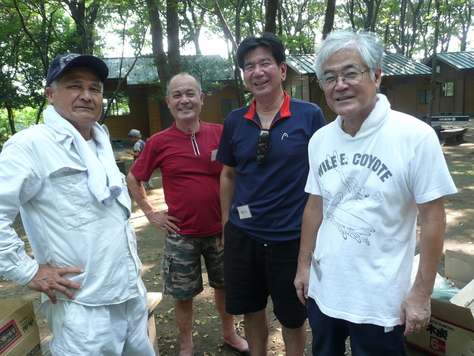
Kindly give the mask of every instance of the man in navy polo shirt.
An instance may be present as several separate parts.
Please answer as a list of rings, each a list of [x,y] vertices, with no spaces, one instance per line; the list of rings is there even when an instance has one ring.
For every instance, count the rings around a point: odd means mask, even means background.
[[[245,330],[252,356],[266,355],[269,331],[266,308],[269,294],[272,298],[275,314],[282,325],[282,331],[287,355],[303,355],[306,338],[305,322],[306,310],[298,299],[293,282],[296,272],[300,241],[302,216],[307,197],[304,191],[308,169],[308,158],[307,147],[310,138],[325,122],[321,109],[314,104],[291,98],[281,87],[287,73],[284,48],[276,35],[268,33],[261,37],[251,36],[243,40],[237,52],[239,67],[243,70],[245,84],[255,97],[251,105],[231,112],[225,122],[217,158],[224,166],[221,176],[221,203],[225,242],[226,309],[231,315],[244,314]]]

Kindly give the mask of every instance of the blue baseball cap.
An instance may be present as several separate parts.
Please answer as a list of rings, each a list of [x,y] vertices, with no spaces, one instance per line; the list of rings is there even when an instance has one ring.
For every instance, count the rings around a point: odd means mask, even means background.
[[[75,66],[82,66],[87,67],[93,70],[99,77],[103,83],[107,78],[110,71],[104,61],[97,57],[92,55],[83,55],[71,53],[72,54],[61,55],[54,58],[50,65],[47,76],[46,81],[46,86],[49,87],[52,81],[64,73],[66,70]]]

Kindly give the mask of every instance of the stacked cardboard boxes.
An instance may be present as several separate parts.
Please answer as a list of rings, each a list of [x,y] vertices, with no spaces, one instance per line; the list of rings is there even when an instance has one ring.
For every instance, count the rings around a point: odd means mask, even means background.
[[[416,334],[413,334],[407,338],[406,343],[411,346],[431,355],[438,356],[474,356],[474,255],[471,255],[459,252],[447,250],[445,256],[445,277],[455,284],[460,290],[457,294],[448,301],[442,301],[431,298],[432,315],[429,325],[423,330]],[[417,266],[413,266],[415,271]]]
[[[0,301],[0,356],[43,356],[41,346],[38,326],[36,320],[32,303],[28,301],[5,299]]]

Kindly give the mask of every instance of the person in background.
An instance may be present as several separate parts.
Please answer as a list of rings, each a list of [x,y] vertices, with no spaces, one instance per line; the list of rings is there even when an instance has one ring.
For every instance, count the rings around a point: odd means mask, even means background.
[[[127,150],[126,149],[126,153],[132,155],[135,163],[135,162],[140,156],[145,146],[145,142],[141,138],[142,136],[139,130],[135,129],[131,129],[128,135],[132,140],[134,142],[133,151]],[[155,189],[152,182],[151,177],[150,180],[146,182],[142,182],[143,185],[146,191],[147,190]]]
[[[378,93],[381,83],[384,48],[372,33],[336,32],[329,35],[319,49],[316,61],[316,72],[328,105],[338,115],[336,120],[317,132],[312,138],[309,145],[310,170],[305,190],[310,194],[303,216],[302,239],[295,285],[301,302],[308,307],[308,314],[313,336],[313,355],[330,356],[341,356],[345,354],[345,340],[349,335],[352,355],[406,355],[404,337],[425,327],[430,319],[430,297],[443,248],[445,225],[444,196],[457,192],[448,170],[436,133],[432,128],[414,117],[392,110],[386,96]],[[420,263],[412,286],[410,279],[415,250],[417,214],[420,222]]]
[[[262,356],[267,354],[269,331],[267,308],[268,296],[272,298],[275,314],[282,326],[286,355],[299,356],[303,355],[306,339],[306,308],[299,302],[293,282],[296,272],[301,230],[301,218],[307,197],[304,188],[308,167],[307,145],[312,135],[325,124],[321,109],[314,104],[292,98],[281,88],[287,74],[284,45],[275,34],[267,33],[260,37],[250,36],[243,40],[237,51],[238,64],[243,71],[245,85],[255,97],[251,105],[231,112],[224,122],[224,128],[216,159],[224,164],[221,176],[221,205],[225,244],[225,277],[227,289],[226,309],[231,315],[244,314],[245,333],[253,356]]]
[[[103,83],[108,75],[108,68],[102,60],[92,55],[65,54],[54,58],[50,65],[46,81],[46,95],[50,104],[43,113],[44,123],[19,132],[7,141],[0,155],[0,274],[17,283],[43,293],[41,309],[47,317],[48,326],[53,335],[50,346],[53,355],[105,355],[150,356],[155,354],[147,334],[147,315],[146,290],[140,276],[141,263],[137,254],[137,243],[135,233],[130,221],[131,203],[124,177],[117,167],[108,136],[97,122],[102,112],[103,98]],[[19,211],[34,254],[34,260],[26,253],[24,243],[11,226]]]
[[[221,241],[222,233],[219,199],[219,178],[222,166],[215,158],[223,126],[202,121],[199,118],[204,100],[200,82],[194,77],[186,73],[180,73],[170,79],[166,87],[166,102],[175,121],[171,127],[150,137],[140,158],[132,167],[127,178],[128,186],[137,203],[152,225],[166,233],[164,257],[161,265],[164,278],[164,295],[173,297],[175,301],[175,313],[181,340],[180,356],[189,356],[197,354],[192,337],[194,307],[193,298],[203,291],[203,283],[200,256],[204,257],[210,285],[214,290],[215,303],[222,321],[224,345],[239,352],[245,356],[249,356],[248,343],[235,332],[233,316],[225,312],[225,288],[223,266],[223,247]],[[147,181],[157,167],[161,169],[165,201],[169,211],[158,211],[150,202],[140,182]]]

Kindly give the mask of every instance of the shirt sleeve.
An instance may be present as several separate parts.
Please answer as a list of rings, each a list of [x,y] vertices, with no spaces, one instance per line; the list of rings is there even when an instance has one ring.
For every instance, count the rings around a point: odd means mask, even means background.
[[[159,135],[154,135],[148,139],[140,155],[131,168],[130,171],[136,178],[143,182],[147,182],[151,177],[155,169],[159,168],[161,163],[160,160],[162,156],[161,152],[162,148],[161,139]]]
[[[430,130],[424,139],[420,139],[420,144],[416,147],[415,158],[412,163],[413,167],[410,167],[413,193],[416,203],[421,204],[437,199],[443,196],[458,193],[449,171],[438,139],[434,131]],[[432,167],[438,167],[435,169]]]
[[[224,126],[217,153],[216,160],[228,166],[232,167],[236,167],[237,163],[234,157],[232,147],[232,140],[234,132],[233,126],[231,123],[230,115],[224,123]]]
[[[136,152],[138,151],[141,152],[141,146],[139,142],[136,142],[133,147],[133,151]]]
[[[35,275],[39,267],[37,262],[26,253],[24,243],[18,235],[12,225],[20,210],[20,205],[31,199],[41,186],[41,180],[35,168],[35,164],[27,150],[21,144],[6,143],[0,155],[0,266],[0,274],[9,279],[21,285],[27,284]]]
[[[314,195],[322,195],[322,194],[317,176],[318,169],[317,164],[314,157],[314,153],[318,151],[318,139],[314,139],[315,135],[313,135],[308,145],[309,171],[307,181],[305,187],[305,192]]]

